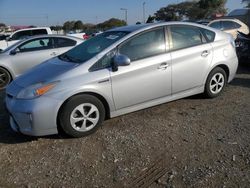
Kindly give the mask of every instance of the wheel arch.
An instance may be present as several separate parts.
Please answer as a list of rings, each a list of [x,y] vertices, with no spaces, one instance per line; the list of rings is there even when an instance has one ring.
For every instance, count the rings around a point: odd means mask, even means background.
[[[0,65],[0,69],[1,68],[7,71],[9,74],[11,78],[11,82],[14,78],[14,75],[12,71],[10,71],[10,69],[2,65]]]
[[[228,83],[228,79],[230,75],[230,71],[228,66],[226,64],[222,63],[218,64],[217,64],[211,68],[209,72],[207,74],[205,78],[204,83],[205,84],[207,80],[209,75],[214,69],[218,67],[222,68],[225,72],[227,77],[227,81]]]
[[[67,98],[60,106],[57,113],[56,122],[58,130],[60,130],[61,129],[59,121],[59,115],[62,110],[64,105],[65,105],[65,103],[71,99],[76,96],[85,94],[90,95],[91,95],[97,98],[101,101],[104,106],[105,110],[105,120],[110,119],[110,107],[106,99],[101,95],[97,93],[93,92],[81,92],[76,94],[75,94]]]

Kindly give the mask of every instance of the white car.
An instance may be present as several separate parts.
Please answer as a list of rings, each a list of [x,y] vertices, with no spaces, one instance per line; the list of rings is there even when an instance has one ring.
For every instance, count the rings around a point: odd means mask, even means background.
[[[38,27],[36,28],[30,28],[18,30],[12,34],[5,40],[0,41],[0,49],[3,50],[15,43],[29,36],[40,35],[52,34],[52,32],[50,28],[48,27]]]
[[[239,20],[237,19],[219,19],[212,21],[207,25],[213,28],[215,28],[230,34],[236,39],[238,34],[238,31],[247,35],[249,34],[249,27],[245,24]]]

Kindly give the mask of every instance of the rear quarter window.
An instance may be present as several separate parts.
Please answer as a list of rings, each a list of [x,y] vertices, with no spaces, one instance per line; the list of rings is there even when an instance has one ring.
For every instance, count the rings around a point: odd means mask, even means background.
[[[54,43],[56,48],[61,48],[66,47],[75,46],[77,42],[74,40],[73,40],[66,38],[62,38],[56,37],[58,38],[54,38]]]
[[[46,29],[39,29],[35,30],[32,30],[32,35],[39,35],[48,34]]]
[[[203,29],[203,27],[201,30],[203,34],[208,42],[213,42],[215,38],[215,34],[216,36],[215,32],[211,31],[207,29]]]

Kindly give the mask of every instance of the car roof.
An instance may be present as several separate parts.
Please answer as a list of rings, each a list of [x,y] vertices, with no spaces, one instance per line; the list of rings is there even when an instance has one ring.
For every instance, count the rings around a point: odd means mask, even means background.
[[[152,23],[148,24],[141,24],[129,26],[126,26],[115,28],[107,31],[120,31],[129,32],[133,32],[141,30],[146,30],[152,28],[163,26],[176,25],[181,25],[194,26],[202,28],[210,29],[211,31],[211,29],[207,27],[200,24],[189,22],[185,22],[177,21],[179,22],[174,21],[171,21],[167,22]]]
[[[20,29],[15,31],[15,32],[20,31],[32,30],[45,29],[51,29],[48,27],[29,27],[31,28]]]
[[[67,38],[80,41],[85,41],[83,39],[72,36],[64,35],[52,34],[48,34],[50,35],[40,35],[28,36],[23,39],[24,40],[33,39],[45,37],[48,38],[53,38],[51,37],[55,38],[56,37]]]

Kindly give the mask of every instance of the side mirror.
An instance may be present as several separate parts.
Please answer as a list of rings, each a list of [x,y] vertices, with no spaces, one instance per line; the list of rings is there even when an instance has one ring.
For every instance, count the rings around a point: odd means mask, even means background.
[[[113,71],[117,71],[119,66],[126,66],[130,65],[131,60],[130,59],[130,58],[125,55],[119,54],[117,55],[115,55],[113,59],[112,68]]]
[[[10,51],[10,55],[15,55],[19,52],[21,51],[17,48],[15,49],[14,49]]]
[[[6,37],[6,41],[11,41],[11,37]]]

